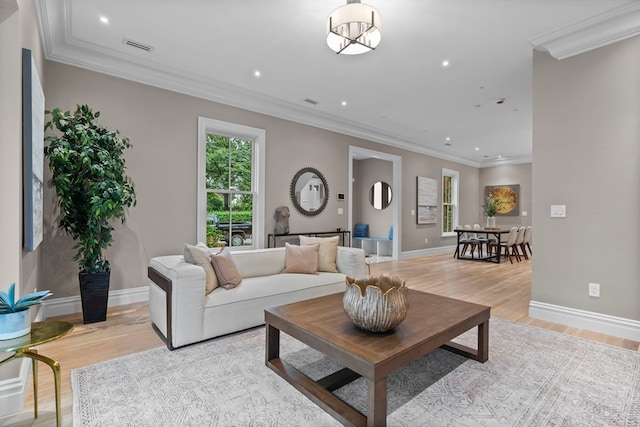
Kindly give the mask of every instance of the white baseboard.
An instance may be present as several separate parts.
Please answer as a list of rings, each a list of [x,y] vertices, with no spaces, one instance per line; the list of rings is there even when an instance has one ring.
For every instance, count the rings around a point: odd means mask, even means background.
[[[613,316],[545,303],[534,301],[530,301],[529,308],[529,316],[534,318],[578,328],[585,329],[634,341],[640,342],[640,321]]]
[[[46,316],[49,317],[82,312],[82,308],[80,296],[48,299],[42,303],[46,311]],[[148,285],[142,287],[112,291],[109,292],[108,303],[108,307],[123,305],[140,302],[148,301],[149,297],[148,292]]]
[[[453,246],[445,246],[415,250],[402,252],[399,259],[406,259],[417,258],[426,256],[437,255],[447,253],[451,253],[453,257],[455,250],[455,245]]]

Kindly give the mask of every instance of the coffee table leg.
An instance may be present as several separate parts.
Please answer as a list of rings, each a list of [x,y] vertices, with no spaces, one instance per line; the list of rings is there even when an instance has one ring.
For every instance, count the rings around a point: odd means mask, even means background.
[[[279,358],[279,352],[280,332],[281,331],[269,324],[266,324],[266,358],[265,362],[275,359]]]
[[[483,363],[487,361],[489,354],[489,320],[486,321],[478,325],[478,331],[477,354],[477,360]]]
[[[385,377],[376,381],[369,381],[368,386],[368,403],[367,426],[370,427],[386,426],[387,412],[387,378]]]

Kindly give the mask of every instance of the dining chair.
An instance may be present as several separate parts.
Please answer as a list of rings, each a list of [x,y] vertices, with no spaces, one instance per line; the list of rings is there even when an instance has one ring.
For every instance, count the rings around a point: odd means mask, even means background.
[[[473,239],[475,239],[478,243],[480,257],[484,256],[483,255],[483,247],[486,247],[487,253],[489,253],[489,238],[485,237],[481,237],[478,233],[473,233]],[[474,223],[473,228],[475,231],[479,230],[483,230],[480,224],[475,224]]]
[[[518,229],[518,233],[516,238],[516,242],[514,246],[514,248],[518,254],[519,255],[524,256],[524,258],[528,260],[528,256],[524,246],[524,239],[526,231],[526,227],[521,225]],[[520,254],[520,250],[522,250],[522,254]]]
[[[532,226],[527,226],[526,229],[524,237],[523,246],[522,245],[523,251],[527,248],[529,252],[529,256],[532,256],[531,246],[530,246],[532,231]]]
[[[516,258],[517,261],[520,261],[520,257],[517,250],[515,249],[515,245],[518,233],[518,227],[515,226],[511,228],[506,242],[501,242],[499,245],[496,241],[490,244],[490,248],[496,248],[496,256],[498,257],[502,256],[502,248],[504,248],[504,256],[509,258],[510,262],[513,263],[512,256]],[[490,255],[492,252],[490,249]]]
[[[468,231],[464,231],[466,232],[460,234],[459,244],[458,244],[454,253],[455,258],[459,253],[459,256],[463,256],[466,252],[469,247],[472,243],[471,237]],[[471,226],[467,225],[464,226],[458,225],[454,228],[457,230],[469,230]],[[462,250],[460,250],[460,245],[462,245]]]

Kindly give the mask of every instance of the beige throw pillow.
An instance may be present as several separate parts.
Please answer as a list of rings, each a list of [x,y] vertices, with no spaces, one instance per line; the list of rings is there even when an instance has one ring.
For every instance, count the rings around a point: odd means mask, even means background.
[[[338,272],[336,264],[337,253],[339,240],[340,236],[335,236],[327,238],[299,236],[301,246],[302,245],[319,244],[318,259],[318,271],[331,272]]]
[[[232,257],[231,251],[228,247],[224,247],[217,253],[211,254],[210,259],[211,265],[212,265],[218,280],[220,286],[226,289],[231,289],[236,287],[241,283],[242,277],[238,267]]]
[[[217,278],[209,259],[208,255],[205,255],[205,251],[201,248],[194,245],[184,244],[183,256],[186,262],[202,267],[205,271],[205,295],[207,295],[219,286]]]
[[[285,268],[282,273],[291,273],[316,274],[318,270],[318,254],[319,244],[315,244],[303,246],[292,245],[288,243],[285,243],[286,250],[285,261]]]

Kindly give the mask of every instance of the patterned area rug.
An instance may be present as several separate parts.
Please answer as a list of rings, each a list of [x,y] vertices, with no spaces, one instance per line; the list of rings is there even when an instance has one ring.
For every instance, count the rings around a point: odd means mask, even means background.
[[[439,349],[390,376],[388,380],[388,426],[640,426],[640,353],[593,342],[543,329],[491,318],[489,362],[482,364]],[[72,371],[74,426],[340,426],[338,422],[314,404],[264,365],[264,326],[170,352],[164,347]],[[315,379],[338,369],[340,365],[281,333],[281,357]],[[334,392],[363,413],[366,406],[366,388],[364,380],[360,379]],[[475,329],[458,338],[460,343],[474,346],[476,335]]]

